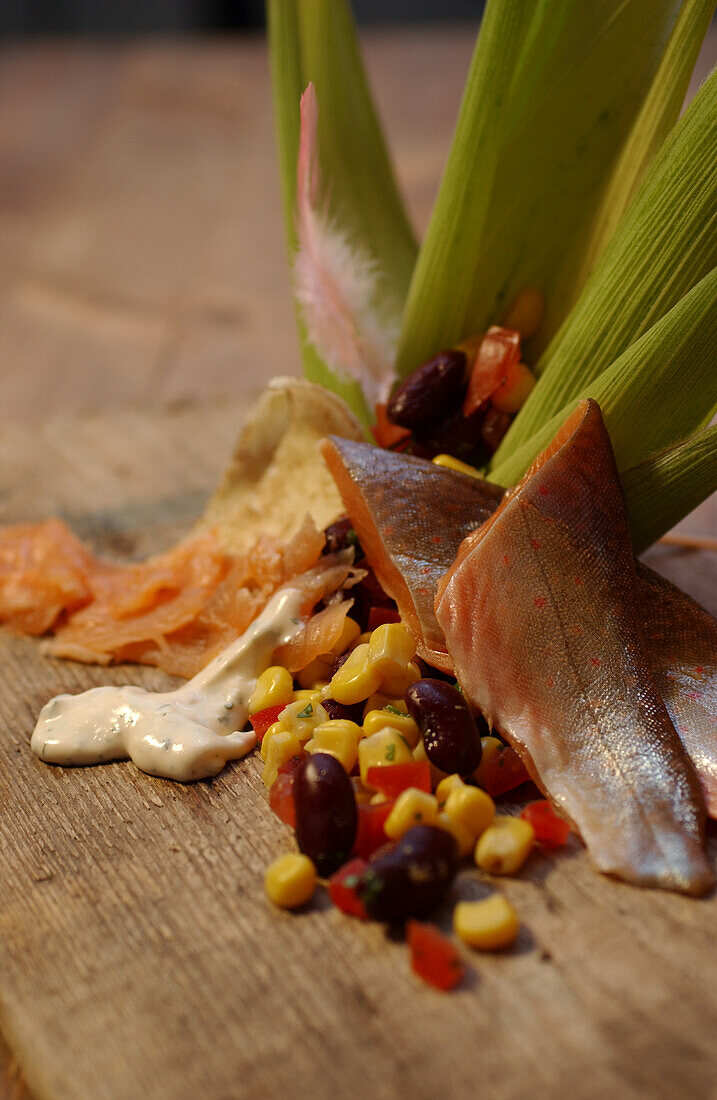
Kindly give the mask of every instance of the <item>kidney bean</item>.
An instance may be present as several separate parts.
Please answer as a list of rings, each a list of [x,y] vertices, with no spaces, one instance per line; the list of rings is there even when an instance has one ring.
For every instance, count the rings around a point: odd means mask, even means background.
[[[425,915],[439,904],[447,892],[457,869],[457,846],[453,837],[445,831],[430,825],[416,825],[407,831],[395,844],[382,848],[372,857],[360,878],[356,890],[369,916],[377,920],[394,922]]]
[[[345,515],[330,525],[324,531],[325,542],[322,553],[326,554],[340,551],[352,546],[356,549],[357,557],[362,553],[351,519]]]
[[[296,817],[296,837],[300,851],[312,858],[320,876],[328,877],[349,858],[356,835],[358,819],[357,808],[353,787],[343,767],[335,757],[324,753],[315,753],[302,762],[296,773],[293,789]]]
[[[486,412],[484,421],[481,431],[481,438],[492,456],[502,441],[510,425],[512,418],[509,414],[501,411],[491,406]]]
[[[364,702],[352,705],[341,704],[334,700],[335,699],[322,699],[322,705],[327,712],[329,719],[346,719],[354,722],[360,726],[363,721]]]
[[[463,695],[453,686],[437,679],[419,679],[406,690],[405,699],[410,713],[422,733],[426,755],[435,766],[445,772],[467,775],[473,772],[480,764],[482,749],[479,731],[470,709]]]
[[[387,417],[390,422],[411,429],[438,421],[454,407],[461,402],[466,382],[466,356],[464,352],[453,349],[441,353],[419,367],[395,391],[387,405]]]
[[[416,444],[424,450],[424,457],[433,457],[441,453],[446,453],[474,465],[482,465],[487,455],[485,444],[482,438],[482,428],[487,414],[485,406],[480,406],[476,411],[466,418],[460,408],[437,423],[416,431]]]

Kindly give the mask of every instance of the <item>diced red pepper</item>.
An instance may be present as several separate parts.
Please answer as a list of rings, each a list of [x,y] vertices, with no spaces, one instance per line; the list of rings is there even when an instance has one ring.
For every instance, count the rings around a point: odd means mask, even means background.
[[[529,803],[521,812],[520,816],[531,824],[535,831],[536,840],[546,848],[555,848],[563,846],[566,842],[570,833],[570,827],[566,821],[555,814],[546,799]]]
[[[264,736],[269,727],[277,721],[279,715],[285,708],[287,704],[283,703],[268,707],[252,715],[249,720],[253,728],[257,735],[257,740],[261,744]]]
[[[463,415],[467,417],[476,411],[502,384],[510,367],[521,359],[520,334],[516,331],[493,325],[485,335],[472,368],[463,407]]]
[[[340,910],[346,914],[366,920],[368,916],[362,900],[358,895],[356,888],[360,878],[367,865],[366,859],[354,858],[345,864],[329,878],[329,894],[332,901]]]
[[[381,625],[388,623],[395,623],[400,622],[400,615],[397,609],[391,607],[373,606],[369,610],[366,627],[367,631],[372,631]]]
[[[410,787],[414,787],[429,793],[432,791],[430,765],[427,761],[375,766],[368,769],[367,775],[368,785],[394,799],[404,790]]]
[[[307,754],[303,751],[300,755],[296,755],[279,767],[277,777],[269,792],[269,804],[274,813],[284,822],[292,828],[296,827],[296,818],[293,787],[296,771]]]
[[[376,418],[376,424],[370,428],[378,447],[390,448],[406,439],[411,434],[407,429],[390,423],[386,415],[386,404],[380,403],[375,406]]]
[[[496,797],[514,789],[530,779],[530,776],[522,761],[513,748],[506,745],[498,751],[492,759],[481,763],[479,785],[492,797]]]
[[[464,975],[464,965],[458,950],[452,941],[443,935],[435,926],[411,920],[407,924],[407,937],[411,955],[411,965],[414,972],[426,982],[442,990],[450,990],[461,981]]]
[[[391,800],[377,805],[369,805],[363,804],[358,806],[358,827],[353,849],[354,854],[364,859],[369,859],[374,852],[389,841],[384,831],[384,824],[395,802]]]

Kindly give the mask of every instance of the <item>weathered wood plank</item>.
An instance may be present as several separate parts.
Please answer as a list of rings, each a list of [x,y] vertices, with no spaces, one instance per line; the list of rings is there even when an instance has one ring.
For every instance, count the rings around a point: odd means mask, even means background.
[[[478,1087],[495,1098],[534,1096],[709,1097],[715,1094],[717,1008],[716,898],[700,901],[633,889],[597,876],[576,841],[560,857],[535,856],[521,878],[500,884],[518,907],[524,926],[516,949],[502,956],[476,958],[466,987],[450,997],[433,992],[410,975],[406,950],[375,927],[345,918],[322,902],[295,917],[272,911],[261,891],[263,868],[288,843],[288,832],[268,810],[256,759],[237,763],[214,781],[183,787],[145,776],[126,763],[91,769],[49,769],[30,756],[27,739],[39,706],[55,692],[132,679],[157,688],[167,679],[154,670],[103,670],[39,658],[36,642],[0,634],[0,663],[0,1014],[10,1043],[38,1100],[233,1098],[282,1095],[392,1097],[472,1096]],[[31,450],[20,432],[0,434],[2,521],[60,509],[101,546],[135,553],[164,544],[197,512],[231,443],[239,405],[85,418],[41,430]],[[465,872],[456,887],[458,896],[474,896],[488,889],[477,873]],[[685,571],[699,578],[708,559],[694,556]]]

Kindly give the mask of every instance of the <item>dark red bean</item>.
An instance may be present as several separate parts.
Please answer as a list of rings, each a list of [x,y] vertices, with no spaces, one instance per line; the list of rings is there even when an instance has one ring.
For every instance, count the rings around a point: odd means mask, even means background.
[[[491,406],[487,411],[481,430],[481,437],[491,456],[495,452],[502,441],[512,421],[510,414],[501,411]]]
[[[347,773],[335,757],[324,753],[317,753],[308,757],[297,770],[293,787],[296,816],[296,838],[300,851],[312,858],[320,876],[328,877],[349,858],[357,832],[358,816],[354,790]]]
[[[357,536],[350,518],[346,515],[324,529],[325,542],[322,553],[326,554],[340,551],[352,546],[356,549],[357,555],[362,552],[360,548]]]
[[[356,890],[370,917],[377,920],[395,922],[426,915],[440,903],[447,892],[457,869],[458,860],[457,846],[453,837],[445,831],[430,825],[416,825],[410,829],[395,844],[381,849],[372,857],[360,878]]]
[[[487,413],[485,407],[481,406],[468,417],[464,417],[460,408],[446,418],[424,430],[416,431],[416,443],[425,450],[424,457],[432,457],[441,453],[446,453],[473,465],[480,466],[486,461],[487,451],[481,433]]]
[[[341,704],[331,698],[322,700],[322,705],[327,712],[329,719],[346,719],[354,722],[360,726],[363,722],[363,712],[365,704],[363,702],[353,705],[349,705]]]
[[[410,429],[414,429],[440,420],[453,408],[461,402],[466,382],[466,356],[464,352],[453,349],[439,354],[419,367],[395,391],[388,403],[386,413],[388,421]]]
[[[425,751],[430,761],[444,772],[465,775],[472,773],[480,764],[482,749],[480,735],[471,711],[464,697],[458,689],[438,679],[419,679],[407,689],[405,697],[409,712],[416,722],[423,736]]]

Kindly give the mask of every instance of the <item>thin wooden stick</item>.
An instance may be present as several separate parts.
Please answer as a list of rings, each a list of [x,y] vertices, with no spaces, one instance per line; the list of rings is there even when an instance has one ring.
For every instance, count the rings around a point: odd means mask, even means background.
[[[697,549],[713,551],[717,551],[717,538],[713,538],[701,536],[674,534],[667,534],[660,539],[659,542],[665,544],[688,549]]]

